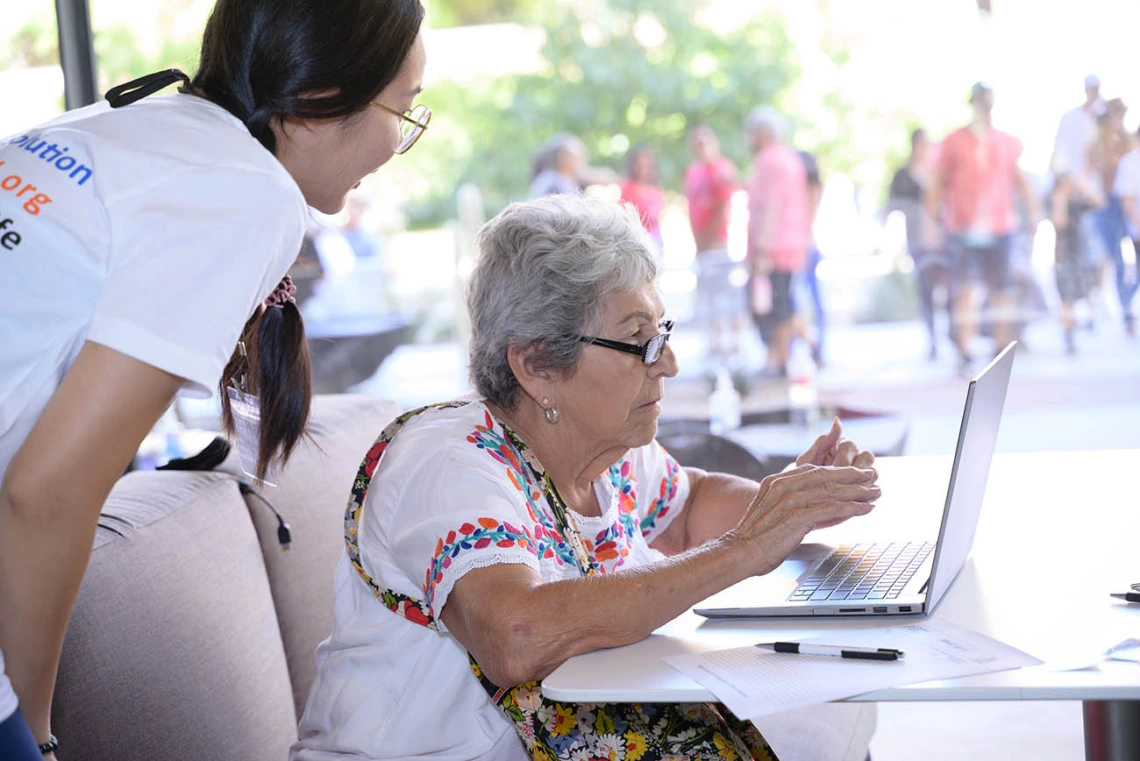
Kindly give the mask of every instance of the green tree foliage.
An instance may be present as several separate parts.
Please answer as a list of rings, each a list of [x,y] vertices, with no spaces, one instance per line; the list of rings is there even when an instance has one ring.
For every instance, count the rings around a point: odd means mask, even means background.
[[[28,21],[11,36],[6,49],[0,49],[0,68],[28,68],[42,66],[55,65],[59,63],[57,36],[54,13],[42,13]]]
[[[165,38],[156,53],[148,54],[142,51],[134,34],[129,28],[120,25],[96,31],[94,37],[99,85],[101,91],[153,72],[169,68],[178,68],[192,75],[196,71],[200,37],[177,40]]]
[[[474,182],[482,189],[489,214],[526,195],[534,155],[545,140],[557,132],[573,132],[585,141],[593,163],[623,171],[627,150],[644,142],[657,153],[662,185],[677,190],[689,159],[686,133],[694,124],[710,124],[720,135],[724,152],[743,168],[748,158],[742,123],[749,110],[759,104],[776,102],[798,74],[793,49],[778,18],[761,14],[730,32],[720,33],[694,22],[704,4],[690,0],[661,0],[650,5],[638,0],[610,0],[604,3],[576,3],[545,25],[547,38],[543,53],[545,70],[537,74],[492,78],[470,83],[443,83],[424,95],[437,114],[425,143],[405,159],[421,180],[419,197],[408,209],[412,224],[436,224],[452,215],[454,189],[464,182]]]
[[[196,68],[201,34],[176,40],[165,36],[156,52],[146,53],[140,48],[135,32],[122,24],[105,28],[96,28],[93,33],[98,83],[100,90],[161,69],[177,67],[191,74]],[[58,35],[54,14],[43,13],[33,18],[13,34],[8,43],[7,50],[0,48],[0,68],[21,68],[59,64]]]
[[[432,28],[439,28],[503,22],[528,23],[537,22],[545,4],[539,0],[425,0],[424,4]]]

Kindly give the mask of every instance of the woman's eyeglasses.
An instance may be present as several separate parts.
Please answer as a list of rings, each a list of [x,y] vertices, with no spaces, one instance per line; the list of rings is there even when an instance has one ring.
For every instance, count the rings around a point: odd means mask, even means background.
[[[592,336],[580,335],[579,339],[584,342],[639,356],[644,364],[651,365],[655,363],[662,357],[674,324],[674,320],[666,320],[661,323],[662,331],[642,345],[619,342]]]
[[[432,116],[432,110],[428,106],[421,104],[407,111],[401,112],[396,111],[376,102],[369,103],[378,108],[401,118],[401,139],[394,152],[398,154],[403,154],[412,147],[426,129]]]

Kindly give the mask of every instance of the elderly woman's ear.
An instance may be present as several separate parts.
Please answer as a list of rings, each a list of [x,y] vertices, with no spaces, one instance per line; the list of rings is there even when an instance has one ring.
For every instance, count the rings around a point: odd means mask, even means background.
[[[537,347],[511,346],[507,351],[509,365],[523,392],[541,406],[541,400],[551,397],[557,376],[554,371],[547,369],[539,369],[534,367],[534,361],[538,356]]]

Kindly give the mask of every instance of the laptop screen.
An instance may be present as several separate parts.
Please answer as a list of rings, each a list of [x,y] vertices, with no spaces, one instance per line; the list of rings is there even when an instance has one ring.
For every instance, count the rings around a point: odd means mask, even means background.
[[[929,584],[926,605],[927,613],[933,610],[964,564],[972,545],[981,509],[1012,367],[1016,342],[1012,342],[970,382],[953,464],[942,521]]]

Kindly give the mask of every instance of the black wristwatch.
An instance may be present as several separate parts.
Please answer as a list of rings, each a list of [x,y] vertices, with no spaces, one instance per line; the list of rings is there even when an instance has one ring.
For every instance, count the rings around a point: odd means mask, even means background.
[[[49,753],[52,753],[59,748],[59,743],[57,738],[53,734],[49,734],[49,738],[48,742],[37,745],[42,755],[45,755]]]

